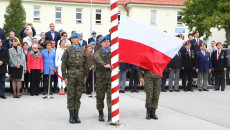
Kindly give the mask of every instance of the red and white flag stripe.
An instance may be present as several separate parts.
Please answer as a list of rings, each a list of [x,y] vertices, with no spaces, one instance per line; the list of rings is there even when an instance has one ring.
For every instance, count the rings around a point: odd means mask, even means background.
[[[120,14],[121,17],[119,29],[119,62],[124,62],[136,65],[142,67],[155,73],[161,76],[162,76],[163,71],[167,65],[171,60],[178,52],[182,46],[183,44],[183,40],[159,30],[156,29],[144,24],[140,23]]]

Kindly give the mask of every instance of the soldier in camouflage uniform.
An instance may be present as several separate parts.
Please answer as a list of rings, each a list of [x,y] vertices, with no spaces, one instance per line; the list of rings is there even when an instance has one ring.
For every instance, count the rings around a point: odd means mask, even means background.
[[[103,115],[104,103],[105,93],[107,94],[107,98],[108,116],[108,120],[110,123],[111,119],[111,51],[109,47],[109,38],[108,36],[104,36],[99,41],[102,46],[102,49],[98,50],[94,56],[95,61],[96,65],[96,69],[97,85],[96,91],[97,105],[97,109],[99,112],[99,121],[104,121],[104,113]]]
[[[81,122],[78,116],[78,112],[81,104],[80,99],[82,94],[83,84],[84,86],[83,81],[84,83],[86,82],[86,78],[88,74],[88,69],[87,58],[84,48],[79,47],[79,35],[78,33],[74,33],[70,38],[72,42],[73,46],[72,46],[65,50],[65,51],[62,57],[62,71],[63,77],[67,86],[67,102],[70,115],[69,122],[72,123],[81,123]]]
[[[138,67],[138,73],[140,81],[144,86],[146,94],[146,102],[145,106],[147,110],[146,119],[150,119],[152,118],[157,120],[158,118],[156,114],[156,110],[158,107],[159,96],[160,94],[162,81],[160,76],[148,70],[146,70],[140,67],[139,69]],[[145,74],[144,79],[142,74]]]

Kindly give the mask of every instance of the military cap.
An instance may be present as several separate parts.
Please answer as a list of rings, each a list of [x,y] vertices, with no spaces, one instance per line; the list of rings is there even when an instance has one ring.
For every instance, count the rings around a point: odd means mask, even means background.
[[[105,36],[101,38],[99,42],[100,43],[104,41],[105,40],[109,40],[111,38],[109,36]]]
[[[221,42],[217,42],[216,45],[217,46],[219,44],[223,45],[222,44]]]
[[[80,36],[79,33],[75,33],[71,35],[70,39],[79,37]]]

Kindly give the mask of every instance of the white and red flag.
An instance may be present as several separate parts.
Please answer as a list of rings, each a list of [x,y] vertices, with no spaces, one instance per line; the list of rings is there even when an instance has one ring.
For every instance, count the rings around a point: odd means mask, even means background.
[[[119,33],[119,62],[124,62],[128,63],[133,64],[151,71],[161,76],[162,78],[162,74],[165,68],[172,59],[178,52],[182,46],[184,41],[176,37],[151,27],[151,26],[146,25],[133,20],[123,15],[120,15],[121,19],[120,18]]]

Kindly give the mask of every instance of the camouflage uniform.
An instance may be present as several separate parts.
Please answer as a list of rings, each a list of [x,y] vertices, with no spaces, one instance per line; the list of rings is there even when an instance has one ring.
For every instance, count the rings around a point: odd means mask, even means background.
[[[68,109],[71,110],[79,110],[81,102],[80,101],[81,96],[84,83],[83,82],[84,78],[86,78],[88,74],[88,68],[87,57],[83,48],[79,47],[77,50],[72,46],[65,51],[65,52],[62,57],[62,71],[63,77],[64,79],[68,79],[67,92],[67,97]]]
[[[105,92],[107,95],[107,105],[109,110],[111,110],[111,69],[108,69],[104,68],[104,65],[109,64],[111,64],[111,52],[110,48],[107,54],[103,49],[100,49],[94,56],[95,61],[96,65],[97,69],[96,67],[97,86],[96,90],[97,106],[97,110],[103,110],[104,106],[104,104]]]
[[[150,71],[146,70],[145,74],[144,79],[145,82],[144,87],[146,94],[146,102],[145,107],[148,108],[152,108],[157,109],[158,107],[158,102],[161,89],[161,83],[162,85],[161,79],[162,78],[158,75]],[[140,67],[139,69],[138,67],[138,72],[139,78],[143,78],[142,71],[144,71],[144,69]]]

